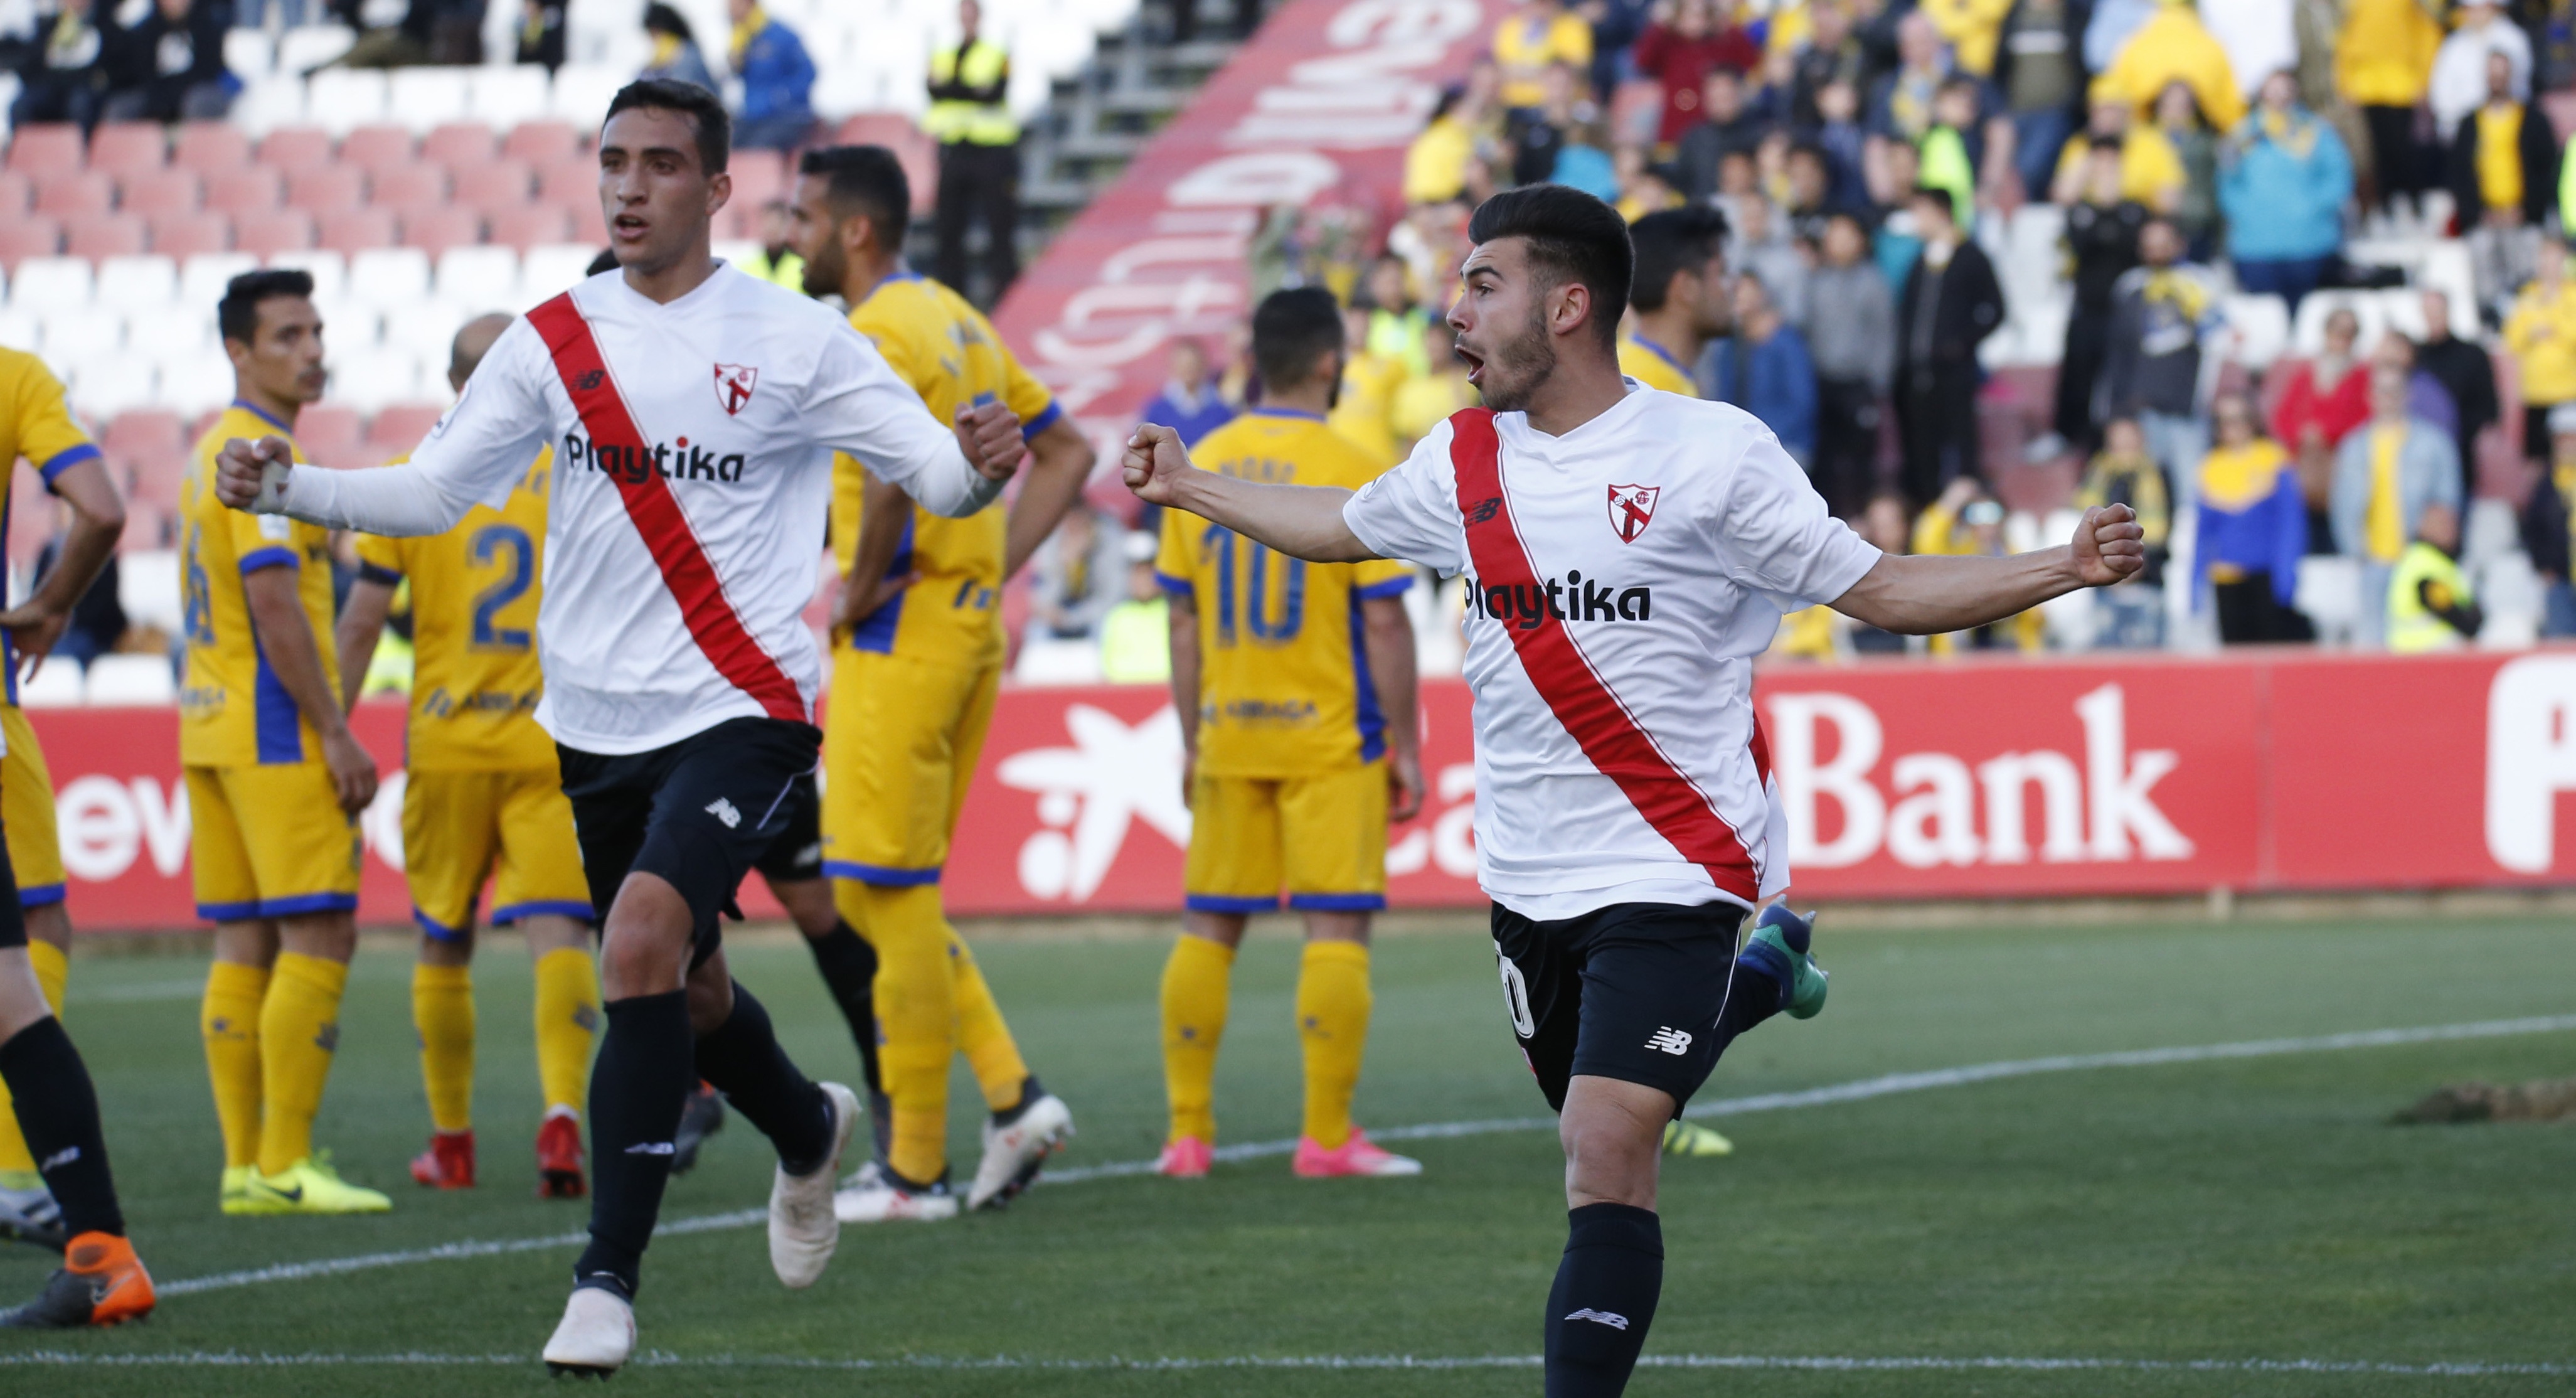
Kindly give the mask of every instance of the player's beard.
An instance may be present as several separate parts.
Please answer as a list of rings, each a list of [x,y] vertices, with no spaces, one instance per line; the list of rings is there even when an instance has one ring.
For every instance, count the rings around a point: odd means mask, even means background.
[[[845,281],[845,256],[836,239],[827,239],[814,256],[806,259],[800,274],[801,289],[809,296],[817,297],[840,293]]]
[[[1485,407],[1496,412],[1524,411],[1538,388],[1554,373],[1557,358],[1543,308],[1533,310],[1523,335],[1498,344],[1487,363],[1479,387]]]

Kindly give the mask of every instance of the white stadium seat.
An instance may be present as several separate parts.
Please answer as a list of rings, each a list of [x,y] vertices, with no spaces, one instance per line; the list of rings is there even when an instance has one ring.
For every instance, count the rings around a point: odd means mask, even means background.
[[[513,308],[520,281],[520,258],[511,247],[496,245],[480,245],[452,248],[440,255],[436,265],[435,283],[439,297],[460,307]]]
[[[306,113],[310,122],[339,137],[358,127],[388,121],[388,81],[386,73],[376,70],[330,69],[314,75],[306,85]]]
[[[76,362],[70,394],[71,405],[79,412],[95,420],[105,420],[132,409],[159,406],[160,400],[156,369],[148,362],[119,353],[96,359]]]
[[[91,264],[87,259],[66,257],[41,257],[21,261],[9,285],[9,303],[13,308],[41,313],[55,308],[84,306],[91,300],[94,277]]]
[[[277,254],[270,259],[269,266],[304,270],[314,279],[316,300],[331,300],[340,297],[347,286],[348,266],[346,258],[338,252],[317,249]]]
[[[160,376],[161,406],[190,417],[221,407],[232,399],[236,386],[232,365],[219,348],[210,348],[163,364]]]
[[[381,343],[388,348],[401,349],[417,361],[429,366],[433,374],[441,373],[450,356],[453,337],[469,314],[464,306],[487,304],[479,302],[456,303],[442,299],[429,299],[389,312],[384,319]]]
[[[276,54],[276,41],[263,29],[235,27],[226,31],[224,38],[225,68],[246,82],[254,82],[269,76],[275,64]]]
[[[2235,340],[2229,358],[2253,370],[2267,369],[2288,350],[2291,338],[2291,324],[2286,301],[2275,294],[2241,295],[2226,297],[2222,311]]]
[[[396,345],[338,352],[332,359],[329,400],[369,413],[391,404],[421,401],[424,395],[419,361],[410,350]]]
[[[520,286],[514,299],[514,309],[528,309],[584,280],[589,263],[598,255],[599,248],[582,244],[548,244],[529,248],[522,261]]]
[[[147,311],[159,308],[176,298],[178,282],[178,265],[168,257],[152,255],[110,257],[98,263],[93,298],[97,304],[129,311]]]
[[[282,73],[300,75],[347,52],[354,44],[356,36],[352,29],[340,25],[306,25],[283,30],[277,42],[275,68]]]
[[[431,264],[426,252],[416,248],[380,248],[363,251],[350,260],[347,294],[350,299],[386,309],[407,307],[430,294]]]
[[[126,323],[127,352],[153,364],[166,366],[220,347],[214,332],[212,306],[200,307],[175,302],[146,313],[128,315]]]
[[[421,134],[443,123],[465,120],[473,117],[468,101],[468,70],[441,66],[421,66],[396,69],[390,74],[386,109],[388,118]]]
[[[108,654],[97,657],[90,664],[84,686],[84,698],[89,705],[168,705],[176,703],[177,687],[171,664],[166,657],[153,655]]]
[[[568,64],[555,72],[548,109],[550,115],[586,132],[595,131],[604,118],[609,101],[632,77],[631,70],[618,68],[578,66]]]
[[[80,667],[70,659],[50,658],[29,678],[22,680],[18,688],[18,699],[21,707],[30,709],[77,707],[82,701],[83,677]]]
[[[482,122],[496,131],[505,131],[521,123],[545,117],[551,87],[545,70],[529,64],[476,69],[470,74],[467,119]]]
[[[371,348],[379,342],[384,313],[379,307],[349,298],[324,298],[316,295],[315,306],[323,321],[326,354],[334,358],[342,352]]]
[[[278,75],[250,80],[230,110],[230,119],[255,138],[282,127],[302,125],[306,112],[306,82],[298,77]]]
[[[114,311],[91,306],[57,308],[45,313],[44,354],[59,365],[84,365],[113,358],[124,345],[123,318]]]
[[[176,298],[183,304],[200,308],[211,316],[232,278],[257,268],[258,260],[250,254],[225,252],[193,255],[181,264]]]
[[[42,341],[42,319],[36,312],[0,307],[0,346],[29,353],[41,353]]]
[[[2323,350],[2325,322],[2336,308],[2347,308],[2353,311],[2359,323],[2360,333],[2358,345],[2361,352],[2367,354],[2386,329],[2379,299],[2373,292],[2339,291],[2318,291],[2303,299],[2296,316],[2293,343],[2299,357],[2312,357]]]
[[[179,554],[174,550],[158,549],[127,552],[119,557],[118,598],[131,623],[149,625],[176,636],[183,625]]]

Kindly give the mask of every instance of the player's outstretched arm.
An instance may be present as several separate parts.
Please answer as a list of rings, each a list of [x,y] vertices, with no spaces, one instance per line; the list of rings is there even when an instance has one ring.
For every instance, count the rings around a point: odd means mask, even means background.
[[[1132,435],[1122,462],[1125,482],[1140,500],[1199,516],[1288,555],[1314,562],[1359,562],[1377,557],[1345,524],[1342,511],[1355,492],[1340,488],[1255,484],[1194,467],[1172,428],[1144,423]]]
[[[2129,506],[2112,504],[2087,510],[2069,545],[2001,558],[1885,554],[1857,584],[1830,604],[1846,616],[1898,634],[1936,634],[1972,628],[2009,617],[2079,588],[2109,586],[2137,574],[2144,566],[2143,532]]]

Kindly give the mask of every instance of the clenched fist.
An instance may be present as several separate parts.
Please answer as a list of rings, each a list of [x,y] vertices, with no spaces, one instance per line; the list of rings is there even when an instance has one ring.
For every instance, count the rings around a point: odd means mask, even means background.
[[[217,455],[214,487],[218,498],[233,509],[277,512],[293,458],[291,445],[282,437],[272,435],[254,440],[238,438],[227,440]]]
[[[2109,586],[2137,575],[2145,566],[2143,532],[2134,510],[2123,503],[2094,507],[2086,511],[2071,541],[2073,561],[2084,586]]]
[[[1183,474],[1194,469],[1175,429],[1146,422],[1138,426],[1128,444],[1121,463],[1125,484],[1143,502],[1160,506],[1177,505],[1177,485]]]
[[[961,407],[956,416],[957,439],[966,457],[978,472],[992,481],[1009,481],[1027,454],[1021,433],[1022,421],[1000,402]]]

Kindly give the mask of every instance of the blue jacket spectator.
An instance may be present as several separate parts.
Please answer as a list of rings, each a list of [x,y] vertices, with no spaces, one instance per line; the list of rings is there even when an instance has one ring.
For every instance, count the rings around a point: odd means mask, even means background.
[[[2303,640],[2301,620],[2289,614],[2295,593],[2297,566],[2307,546],[2307,515],[2295,467],[2278,444],[2258,435],[2253,411],[2244,396],[2222,395],[2215,407],[2220,443],[2200,466],[2198,525],[2194,555],[2204,589],[2194,599],[2195,608],[2215,598],[2222,639],[2230,643]]]
[[[1812,459],[1816,440],[1818,387],[1812,356],[1802,335],[1782,320],[1759,279],[1747,276],[1736,283],[1736,336],[1716,346],[1716,398],[1746,409],[1765,424],[1802,468]]]
[[[733,144],[745,148],[788,150],[796,146],[815,124],[809,96],[817,71],[799,36],[766,13],[755,0],[728,0],[734,26],[731,51],[732,65],[744,88],[737,117]]]
[[[2220,149],[2219,201],[2228,221],[2228,243],[2242,291],[2283,295],[2294,315],[2301,299],[2318,286],[2328,261],[2340,251],[2344,237],[2342,209],[2353,193],[2354,175],[2349,153],[2333,127],[2296,103],[2296,79],[2282,72],[2265,81],[2258,107],[2229,136]]]
[[[1217,382],[1211,377],[1206,353],[1197,341],[1185,338],[1173,342],[1169,360],[1170,376],[1160,392],[1141,409],[1139,420],[1173,428],[1185,447],[1193,446],[1201,437],[1232,420],[1236,413],[1219,393]]]

